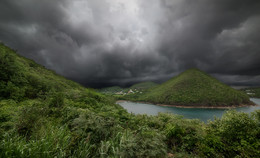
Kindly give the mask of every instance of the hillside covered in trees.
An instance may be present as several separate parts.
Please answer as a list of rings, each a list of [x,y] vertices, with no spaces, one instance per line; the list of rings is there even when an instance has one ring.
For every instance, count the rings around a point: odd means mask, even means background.
[[[46,69],[42,66],[37,64],[33,61],[20,56],[14,51],[3,44],[0,45],[0,157],[78,157],[179,157],[260,157],[260,111],[256,111],[252,114],[248,114],[240,112],[228,111],[221,119],[217,119],[206,124],[198,120],[193,120],[185,119],[181,116],[161,113],[157,116],[137,115],[129,114],[123,108],[116,104],[112,97],[107,97],[91,89],[87,89],[76,83],[56,74],[55,72]]]
[[[197,69],[189,69],[165,82],[160,85],[151,88],[147,90],[147,92],[140,95],[135,95],[127,96],[124,98],[136,101],[143,101],[158,104],[176,105],[193,106],[203,106],[207,107],[214,106],[230,106],[249,105],[253,105],[248,96],[243,92],[234,89],[222,83],[216,79],[205,73]]]

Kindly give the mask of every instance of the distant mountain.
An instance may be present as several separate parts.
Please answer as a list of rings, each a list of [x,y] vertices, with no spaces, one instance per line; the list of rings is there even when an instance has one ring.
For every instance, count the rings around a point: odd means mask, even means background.
[[[97,90],[101,93],[111,95],[117,94],[121,95],[126,94],[139,93],[151,88],[152,88],[158,85],[159,84],[157,84],[153,82],[143,82],[135,84],[128,88],[124,88],[117,86],[108,87]]]
[[[132,89],[143,90],[147,89],[152,88],[158,85],[157,83],[151,82],[143,82],[135,84],[130,87]]]
[[[97,90],[101,93],[108,94],[113,94],[124,90],[124,89],[118,86],[111,86],[113,87],[108,87]]]
[[[156,87],[149,89],[148,92],[140,96],[138,100],[150,102],[155,103],[175,105],[203,106],[228,106],[246,104],[251,104],[248,96],[244,93],[240,91],[234,89],[222,83],[216,79],[205,73],[197,69],[189,69],[179,75]]]

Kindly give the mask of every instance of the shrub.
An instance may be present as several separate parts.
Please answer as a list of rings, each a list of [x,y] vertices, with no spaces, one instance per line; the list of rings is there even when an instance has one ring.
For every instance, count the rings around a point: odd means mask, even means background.
[[[120,127],[116,125],[119,123],[117,122],[116,121],[116,120],[110,117],[105,117],[99,116],[91,112],[87,112],[87,113],[81,115],[73,121],[73,122],[71,126],[74,133],[83,138],[89,137],[90,134],[90,140],[88,140],[92,143],[99,143],[103,140],[107,139],[112,136],[118,131]]]
[[[64,104],[64,97],[63,93],[59,92],[53,92],[55,93],[51,96],[51,100],[49,104],[49,107],[53,107],[58,108],[62,107]]]
[[[256,119],[248,114],[241,112],[232,111],[228,111],[223,115],[222,119],[216,119],[215,121],[211,122],[210,123],[207,129],[209,135],[216,135],[215,139],[216,138],[220,138],[221,142],[220,143],[218,139],[216,144],[207,144],[212,146],[213,145],[216,150],[221,153],[222,152],[224,156],[229,157],[241,156],[246,157],[256,157],[260,155],[259,147],[260,147],[259,131],[260,131],[259,125]],[[220,144],[224,145],[221,149]]]
[[[16,123],[16,129],[19,135],[24,136],[26,136],[27,139],[29,139],[33,132],[33,131],[38,129],[43,125],[46,120],[45,116],[46,116],[48,111],[47,110],[45,107],[40,104],[34,104],[31,106],[25,106],[20,108],[17,118]]]

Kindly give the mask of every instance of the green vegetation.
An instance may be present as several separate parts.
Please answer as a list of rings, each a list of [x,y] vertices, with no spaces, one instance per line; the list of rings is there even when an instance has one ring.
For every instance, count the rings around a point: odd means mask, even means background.
[[[131,86],[130,89],[145,90],[152,88],[158,85],[159,84],[157,84],[153,82],[140,82],[142,83],[138,83]]]
[[[257,111],[250,115],[245,113],[229,111],[222,118],[205,124],[197,120],[182,119],[182,116],[161,113],[157,116],[137,115],[130,114],[114,102],[113,98],[107,97],[92,90],[83,87],[56,74],[52,71],[48,70],[32,61],[19,56],[12,50],[2,44],[0,46],[0,83],[1,87],[0,110],[0,157],[27,157],[31,158],[40,157],[130,157],[212,157],[260,157],[260,111]]]
[[[32,99],[47,95],[51,91],[63,92],[69,95],[68,93],[74,93],[76,91],[81,91],[85,89],[78,84],[69,80],[67,80],[63,77],[58,75],[54,72],[46,69],[42,66],[37,64],[33,61],[22,57],[18,55],[12,50],[0,43],[0,74],[1,78],[0,83],[0,99],[11,99],[21,101],[28,99]]]
[[[255,87],[251,88],[246,88],[241,90],[248,94],[249,97],[258,98],[260,98],[260,87]]]
[[[197,69],[190,69],[162,84],[148,90],[148,92],[138,96],[137,95],[127,96],[129,100],[147,101],[147,102],[164,104],[177,105],[202,106],[228,106],[244,104],[252,104],[250,101],[248,96],[244,93],[236,90],[220,82],[214,78],[203,72]]]
[[[100,89],[98,91],[103,94],[116,96],[117,95],[124,95],[128,94],[129,91],[133,91],[130,93],[137,93],[144,92],[148,89],[156,86],[157,84],[153,82],[143,82],[135,84],[128,88],[122,88],[118,86],[109,87]]]
[[[99,93],[108,94],[113,94],[117,93],[121,91],[126,91],[124,89],[118,86],[112,86],[114,87],[109,87],[103,88],[97,91],[101,92]]]

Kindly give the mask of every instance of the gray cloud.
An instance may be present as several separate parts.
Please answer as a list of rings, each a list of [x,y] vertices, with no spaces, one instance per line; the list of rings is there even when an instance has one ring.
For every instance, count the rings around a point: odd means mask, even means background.
[[[184,70],[193,67],[199,68],[215,76],[224,82],[236,85],[260,85],[259,79],[260,73],[260,36],[259,32],[260,24],[260,2],[256,0],[247,1],[241,0],[186,0],[148,0],[133,0],[129,1],[119,0],[77,0],[73,1],[67,0],[62,1],[56,0],[51,1],[47,0],[36,1],[32,0],[1,0],[0,5],[0,40],[15,49],[21,54],[28,57],[60,74],[90,87],[99,87],[115,85],[128,85],[136,82],[149,80],[158,81],[164,81]]]

